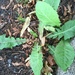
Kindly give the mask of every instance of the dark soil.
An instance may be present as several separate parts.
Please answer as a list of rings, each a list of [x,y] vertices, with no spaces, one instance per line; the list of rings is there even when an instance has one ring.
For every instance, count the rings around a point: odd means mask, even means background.
[[[23,38],[24,38],[28,39],[27,43],[23,44],[19,46],[17,46],[12,49],[4,49],[0,51],[0,75],[33,75],[32,68],[31,70],[30,66],[26,66],[26,62],[25,61],[29,56],[31,52],[32,46],[33,48],[33,44],[35,41],[39,41],[39,40],[37,37],[36,39],[26,30],[24,33]],[[20,37],[20,32],[23,26],[24,22],[19,22],[21,21],[17,20],[18,16],[18,14],[24,18],[26,18],[28,15],[27,14],[34,10],[35,3],[36,3],[35,0],[31,0],[35,2],[33,2],[28,3],[28,2],[25,4],[16,2],[18,1],[16,0],[0,0],[0,35],[5,34],[7,35],[5,36],[11,36],[16,37],[14,38]],[[69,20],[72,19],[75,14],[75,0],[61,0],[60,7],[59,5],[58,13],[60,16],[61,22],[64,23]],[[38,30],[38,21],[34,13],[31,18],[30,28],[36,32],[37,33],[38,33],[37,28]],[[52,67],[54,71],[53,70],[53,75],[56,75],[56,68],[57,66],[56,65],[52,66]],[[49,54],[45,51],[44,50],[45,58],[47,58]],[[53,39],[51,43],[48,40],[47,42],[51,44],[53,44],[54,42],[54,41]],[[12,1],[11,3],[9,2]]]

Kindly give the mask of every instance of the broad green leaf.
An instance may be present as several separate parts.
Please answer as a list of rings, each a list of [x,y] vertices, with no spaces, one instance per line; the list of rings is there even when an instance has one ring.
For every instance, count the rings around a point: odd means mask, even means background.
[[[57,13],[52,7],[53,6],[51,6],[47,3],[42,1],[38,1],[36,4],[35,8],[36,14],[39,20],[45,25],[58,26],[60,26],[60,22],[59,17]]]
[[[61,0],[43,0],[49,4],[57,11],[60,1]]]
[[[43,67],[42,57],[42,53],[40,52],[41,48],[38,44],[35,44],[32,50],[32,52],[30,56],[30,65],[34,73],[34,75],[40,75],[42,67]]]
[[[15,39],[14,37],[6,37],[6,35],[0,35],[0,50],[4,48],[11,48],[21,44],[26,42],[26,39],[18,38]]]
[[[68,66],[69,68],[72,63],[74,59],[74,50],[72,46],[70,45],[68,41],[61,40],[56,47],[54,55],[54,58],[57,64],[62,70],[66,71],[68,68]]]
[[[75,20],[71,20],[67,22],[59,29],[57,29],[57,31],[53,34],[49,35],[48,38],[53,38],[51,37],[55,38],[58,37],[58,39],[59,39],[64,36],[64,38],[65,40],[75,36]]]

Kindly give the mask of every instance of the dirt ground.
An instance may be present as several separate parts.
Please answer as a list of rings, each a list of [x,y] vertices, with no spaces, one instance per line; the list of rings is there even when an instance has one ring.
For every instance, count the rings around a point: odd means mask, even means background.
[[[33,75],[33,74],[32,70],[30,66],[26,66],[26,62],[25,61],[29,56],[31,52],[31,50],[33,46],[34,41],[38,41],[40,39],[36,38],[35,38],[26,30],[24,33],[23,38],[25,38],[29,41],[27,43],[17,46],[11,49],[6,49],[0,50],[0,75]],[[18,0],[0,0],[0,35],[5,34],[7,35],[5,36],[11,36],[16,37],[14,38],[20,37],[20,32],[23,26],[24,22],[19,21],[18,19],[19,15],[24,18],[26,18],[30,12],[34,11],[34,7],[36,2],[35,0],[32,0],[32,2],[28,2],[24,4],[25,3],[19,3]],[[60,7],[59,5],[58,13],[60,17],[61,22],[64,23],[69,20],[72,19],[75,14],[75,0],[61,0]],[[31,17],[30,27],[29,25],[29,27],[38,34],[38,23],[39,23],[37,18],[36,17],[34,13]],[[53,75],[56,75],[56,70],[57,66],[55,64],[53,67],[52,65],[53,71]],[[46,55],[43,55],[47,58],[49,54],[47,54],[49,53],[45,51],[45,48],[44,50],[44,54]],[[53,44],[55,40],[51,40],[53,41],[51,42],[50,43],[51,39],[50,41],[46,41],[50,44]],[[42,75],[44,75],[43,73]]]

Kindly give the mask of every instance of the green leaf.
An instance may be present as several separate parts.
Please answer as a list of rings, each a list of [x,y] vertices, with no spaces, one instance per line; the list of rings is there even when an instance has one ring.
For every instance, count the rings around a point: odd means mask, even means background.
[[[40,75],[42,67],[43,67],[42,57],[42,53],[40,52],[41,48],[38,44],[35,44],[32,50],[32,52],[30,56],[30,64],[32,69],[34,73],[34,75]]]
[[[4,48],[11,48],[21,44],[26,42],[26,39],[18,38],[15,39],[14,37],[6,37],[6,35],[0,35],[0,50]]]
[[[45,26],[44,28],[49,31],[55,32],[55,28],[51,26]]]
[[[17,44],[19,45],[26,42],[26,39],[18,38],[15,39]]]
[[[21,22],[25,22],[25,18],[22,18],[19,14],[19,17],[17,19]]]
[[[35,12],[36,10],[36,14],[39,20],[45,25],[58,26],[60,26],[60,22],[59,17],[57,13],[52,7],[53,6],[51,6],[47,3],[45,2],[39,1],[36,3]]]
[[[72,46],[70,45],[68,41],[61,40],[56,47],[54,55],[54,58],[57,64],[62,70],[66,71],[68,68],[68,66],[69,68],[72,63],[74,59],[74,50]]]
[[[64,36],[64,38],[65,40],[75,36],[75,20],[71,20],[67,22],[59,29],[57,29],[57,31],[53,34],[49,35],[48,38],[53,38],[51,37],[55,38],[58,37],[58,39],[59,39]]]
[[[37,38],[38,37],[37,33],[32,30],[32,29],[28,27],[28,32],[32,35],[33,35],[34,38]]]
[[[55,47],[53,46],[48,45],[49,53],[53,55],[54,55],[55,49]]]
[[[61,0],[43,0],[49,4],[57,11],[60,1]]]

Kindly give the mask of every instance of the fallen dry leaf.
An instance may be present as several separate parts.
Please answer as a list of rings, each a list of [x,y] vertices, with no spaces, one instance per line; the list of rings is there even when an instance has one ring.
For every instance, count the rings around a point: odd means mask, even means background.
[[[31,16],[27,17],[24,24],[20,34],[20,37],[22,37],[24,32],[30,24],[30,19],[31,21],[30,17]]]
[[[29,57],[24,61],[27,62],[30,60],[30,57]]]
[[[29,60],[26,64],[27,68],[28,67],[30,66],[30,62]]]
[[[42,70],[42,72],[46,75],[51,74],[49,73],[53,72],[52,68],[48,66],[48,62],[46,60],[45,65],[45,66]]]
[[[20,32],[19,29],[18,29],[15,27],[11,29],[14,31],[13,35],[15,36],[16,35]]]
[[[10,30],[8,28],[7,31],[10,37],[12,35]]]
[[[47,60],[52,67],[55,63],[54,59],[52,55],[49,55],[47,59]]]
[[[25,65],[21,62],[18,63],[18,62],[13,63],[12,61],[12,65],[17,66]]]
[[[44,46],[45,44],[45,37],[42,37],[40,38],[41,42],[41,46]]]
[[[30,60],[29,62],[30,58],[29,56],[25,61],[27,67],[31,66],[30,65]]]
[[[67,14],[67,8],[64,6],[63,5],[64,9],[64,14],[62,15],[66,16]]]
[[[43,36],[43,33],[42,36],[39,32],[39,38],[41,42],[41,46],[44,46],[45,44],[45,37],[47,36]]]

